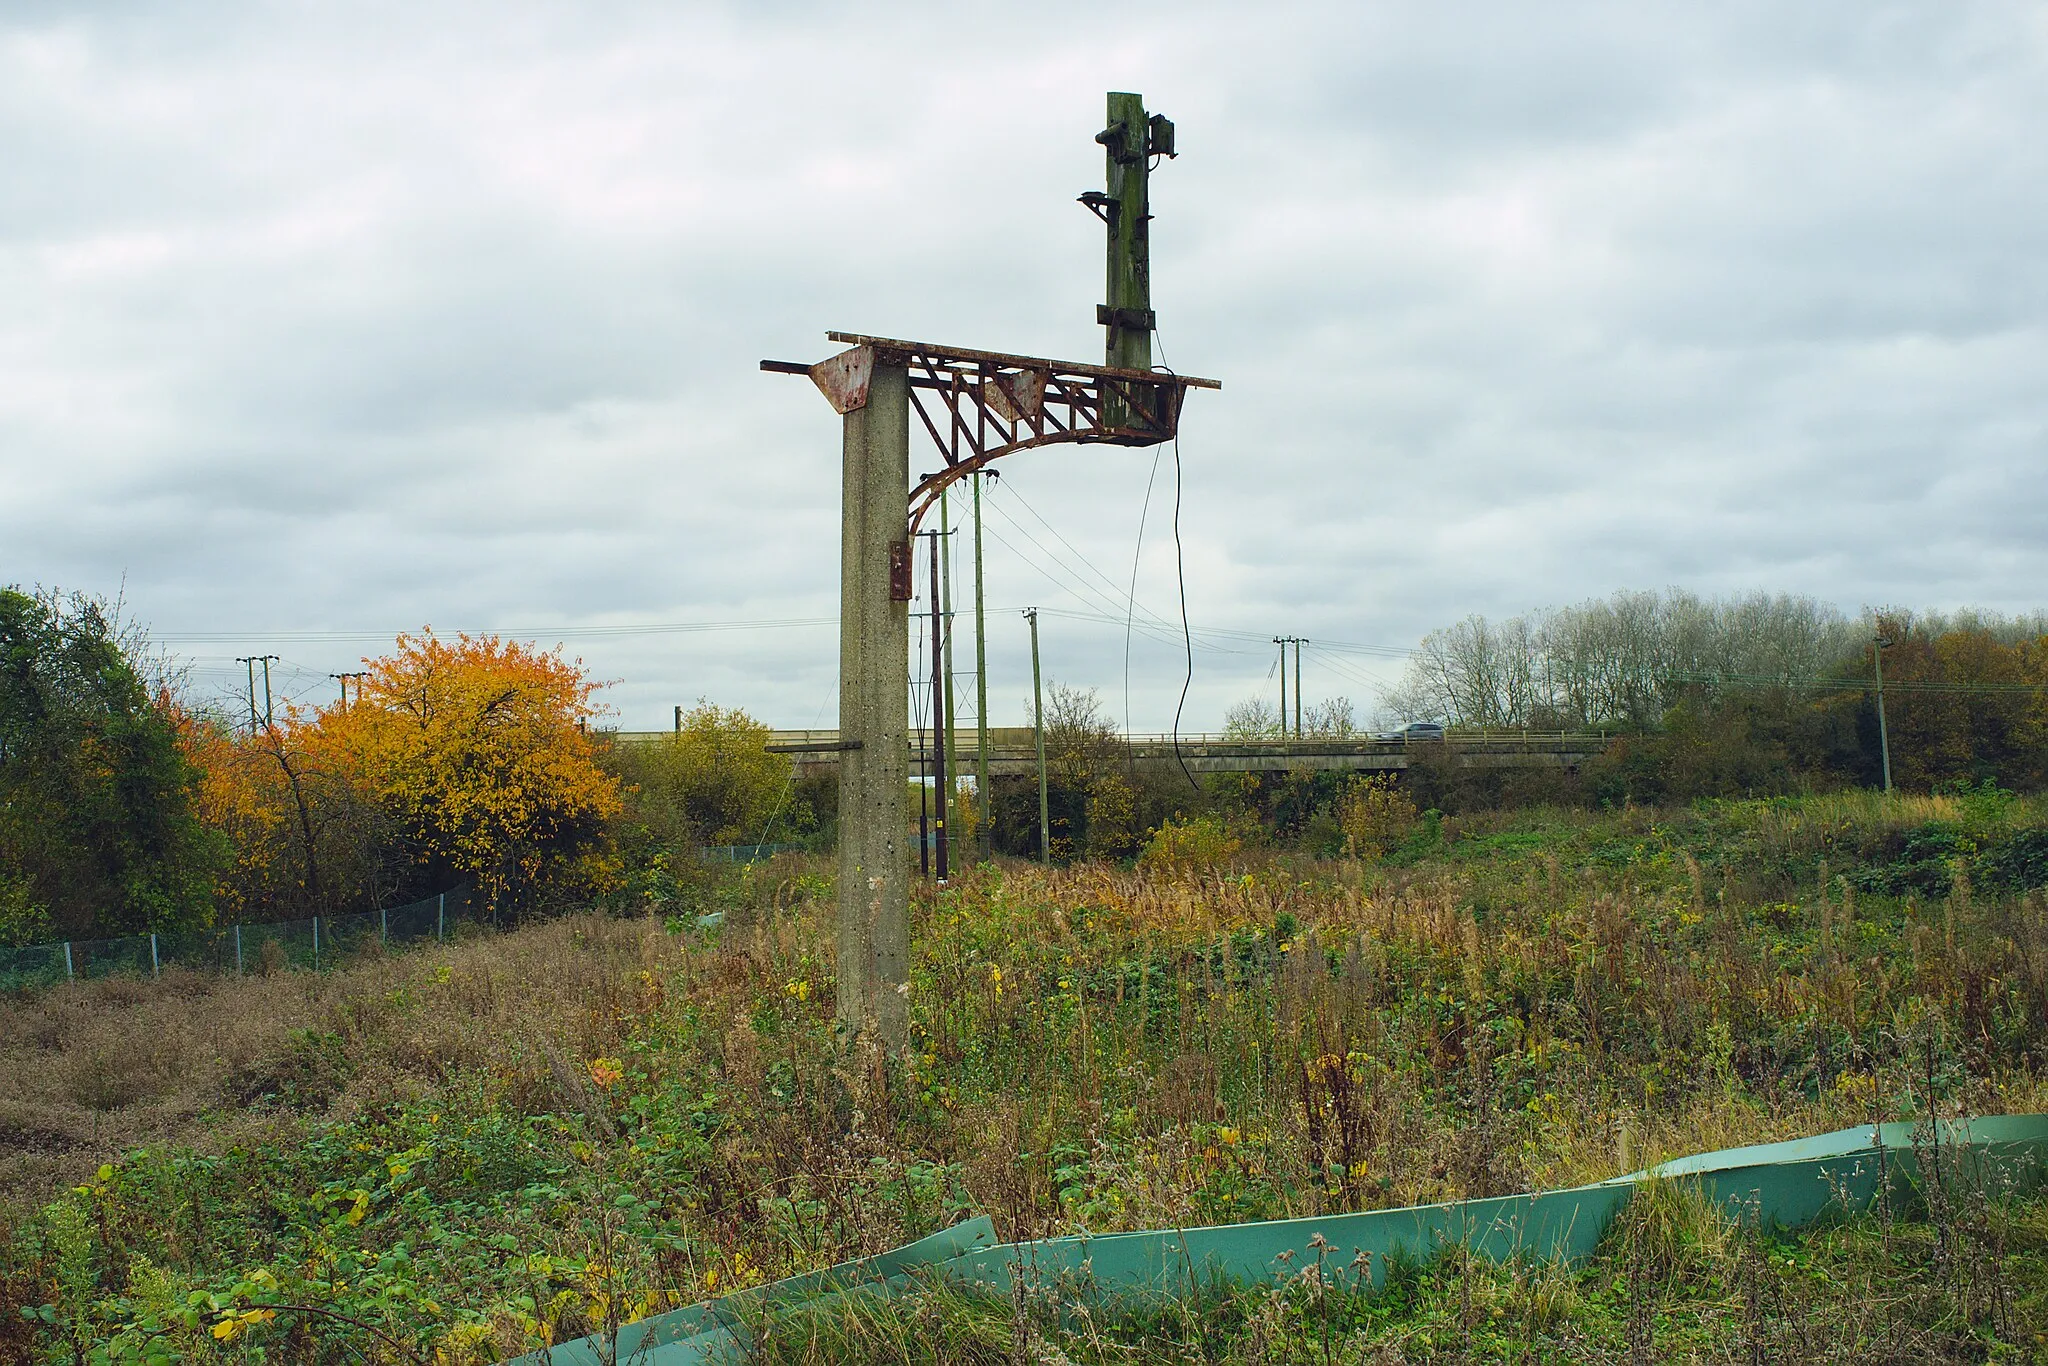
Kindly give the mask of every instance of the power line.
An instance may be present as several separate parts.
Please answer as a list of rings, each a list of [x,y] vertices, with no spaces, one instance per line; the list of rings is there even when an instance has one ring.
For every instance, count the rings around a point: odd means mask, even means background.
[[[714,621],[631,623],[613,625],[461,630],[458,634],[519,639],[546,637],[593,638],[774,629],[799,629],[839,625],[838,617]],[[252,641],[264,643],[341,643],[363,641],[395,641],[396,631],[324,630],[257,631],[153,633],[150,640],[160,644],[228,644]]]

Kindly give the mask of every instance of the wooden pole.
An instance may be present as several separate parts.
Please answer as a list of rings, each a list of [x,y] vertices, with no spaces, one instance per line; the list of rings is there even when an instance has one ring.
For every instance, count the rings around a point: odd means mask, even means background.
[[[930,574],[932,617],[932,745],[934,790],[936,878],[942,885],[949,879],[947,822],[950,805],[947,757],[948,711],[942,637],[943,628],[940,604],[941,575],[940,534],[931,537]]]
[[[1034,608],[1024,611],[1030,626],[1034,689],[1034,725],[1039,803],[1039,823],[1041,846],[1041,862],[1050,864],[1049,809],[1049,794],[1045,753],[1043,705],[1038,632],[1038,612]]]
[[[977,845],[981,859],[992,859],[993,795],[990,785],[987,670],[984,614],[985,610],[981,500],[982,473],[978,471],[973,476],[975,607],[977,714],[976,807],[978,815]]]
[[[1097,139],[1105,147],[1108,233],[1106,301],[1097,318],[1106,327],[1105,354],[1109,366],[1140,370],[1151,369],[1151,332],[1154,324],[1149,291],[1149,128],[1141,94],[1111,91],[1107,97],[1107,125]],[[1102,408],[1106,425],[1129,426],[1133,417],[1127,404],[1105,386]]]
[[[949,760],[943,785],[942,813],[948,831],[957,832],[960,828],[958,783],[952,766],[957,764],[959,755],[954,688],[954,619],[951,583],[952,545],[950,538],[948,491],[942,492],[940,505],[941,589],[939,607],[943,614],[943,710],[945,734],[945,752]]]

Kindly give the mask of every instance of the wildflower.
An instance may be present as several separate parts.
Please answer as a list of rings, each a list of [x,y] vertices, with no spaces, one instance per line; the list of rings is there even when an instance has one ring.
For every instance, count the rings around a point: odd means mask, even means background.
[[[807,1002],[811,991],[809,980],[793,979],[785,984],[785,994],[800,1002]]]

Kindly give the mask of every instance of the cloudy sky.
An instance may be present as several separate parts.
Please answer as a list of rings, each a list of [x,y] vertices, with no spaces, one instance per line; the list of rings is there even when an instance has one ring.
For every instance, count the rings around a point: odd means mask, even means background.
[[[240,679],[233,655],[277,653],[283,690],[310,698],[401,629],[499,629],[562,645],[605,679],[621,725],[649,729],[700,695],[793,728],[834,721],[839,421],[805,381],[758,373],[759,358],[822,359],[830,328],[1085,360],[1100,356],[1101,227],[1073,198],[1100,183],[1104,91],[1136,90],[1178,123],[1181,157],[1154,174],[1154,278],[1163,360],[1226,385],[1190,399],[1180,454],[1187,610],[1199,633],[1185,728],[1213,728],[1228,702],[1274,686],[1269,635],[1308,636],[1308,696],[1347,692],[1367,713],[1403,650],[1434,626],[1643,587],[1804,592],[1842,604],[2039,608],[2048,564],[2048,9],[2023,2],[1086,6],[16,4],[0,7],[0,579],[115,594],[212,689]],[[1137,567],[1130,717],[1140,730],[1169,725],[1181,683],[1170,458],[1143,450],[1051,450],[1014,457],[986,513],[992,716],[1022,721],[1030,680],[1022,606],[1042,606],[1047,671],[1124,706],[1126,588]]]

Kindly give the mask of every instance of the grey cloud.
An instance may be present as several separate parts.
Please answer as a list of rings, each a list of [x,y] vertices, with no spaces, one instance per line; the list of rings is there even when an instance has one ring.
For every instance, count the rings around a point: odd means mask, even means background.
[[[830,617],[836,609],[837,422],[803,381],[756,374],[755,359],[822,356],[827,326],[1085,358],[1098,346],[1099,230],[1071,199],[1098,178],[1101,90],[1137,87],[1181,123],[1184,155],[1155,181],[1158,298],[1166,359],[1228,385],[1189,404],[1182,525],[1197,623],[1399,645],[1474,610],[1502,614],[1637,586],[1789,589],[1836,600],[2026,607],[2048,564],[2035,481],[2044,431],[2044,26],[2023,6],[1816,5],[1187,8],[1170,27],[1057,7],[1020,26],[1013,13],[618,7],[20,9],[0,32],[0,477],[5,576],[128,589],[163,632]],[[990,546],[994,698],[1007,716],[1028,672],[1017,605],[1104,609],[1076,561],[1127,580],[1149,454],[1048,451],[1014,460],[1009,485],[1062,531]],[[700,692],[799,725],[832,697],[831,630],[566,639],[605,678],[628,724],[654,725]],[[1047,617],[1052,672],[1121,697],[1123,630]],[[1191,701],[1197,727],[1267,678],[1266,650],[1204,651]],[[1179,649],[1141,636],[1132,651],[1134,721],[1164,725],[1178,689]],[[1148,517],[1139,598],[1178,616],[1161,481]],[[361,649],[291,646],[313,681]],[[1331,677],[1357,693],[1378,664]]]

